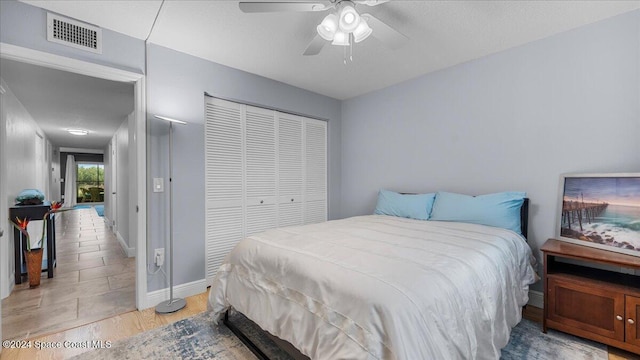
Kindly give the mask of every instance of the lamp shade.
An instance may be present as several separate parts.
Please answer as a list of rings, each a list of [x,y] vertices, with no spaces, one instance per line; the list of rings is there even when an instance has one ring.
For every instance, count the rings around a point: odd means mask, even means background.
[[[366,39],[372,32],[372,30],[369,26],[365,18],[361,16],[360,22],[357,27],[353,32],[354,38],[354,42],[358,43]]]
[[[344,5],[340,11],[339,22],[338,22],[340,30],[346,33],[353,32],[357,27],[360,22],[360,16],[352,5]]]
[[[346,33],[341,31],[337,31],[333,39],[332,45],[347,46],[350,44],[349,41],[349,33]]]
[[[187,122],[180,120],[175,119],[166,117],[165,116],[155,115],[154,116],[154,117],[162,120],[168,121],[174,123],[183,124],[187,124]]]
[[[332,41],[338,27],[338,19],[337,15],[332,13],[326,16],[323,20],[317,27],[317,31],[320,36],[324,39],[328,41]]]

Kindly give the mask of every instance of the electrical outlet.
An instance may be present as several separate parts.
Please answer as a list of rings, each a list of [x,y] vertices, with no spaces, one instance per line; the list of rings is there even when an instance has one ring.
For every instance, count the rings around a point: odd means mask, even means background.
[[[154,263],[155,263],[157,267],[161,267],[164,263],[165,255],[165,249],[163,248],[156,248],[154,254]]]

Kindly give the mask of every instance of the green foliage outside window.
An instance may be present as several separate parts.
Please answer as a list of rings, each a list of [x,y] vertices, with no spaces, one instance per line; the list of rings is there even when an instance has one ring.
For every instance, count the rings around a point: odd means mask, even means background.
[[[78,202],[99,202],[104,201],[104,164],[77,164],[77,178],[78,198]]]

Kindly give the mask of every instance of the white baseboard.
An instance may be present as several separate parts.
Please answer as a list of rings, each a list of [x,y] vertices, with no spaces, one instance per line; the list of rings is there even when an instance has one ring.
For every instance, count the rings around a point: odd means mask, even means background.
[[[529,290],[529,300],[527,304],[542,309],[544,306],[544,294],[541,292],[533,290]]]
[[[193,282],[177,285],[173,287],[174,298],[184,298],[195,295],[203,293],[207,290],[207,285],[205,279],[201,279]],[[163,301],[169,300],[169,287],[164,289],[158,290],[147,293],[147,307],[153,307],[162,302]]]
[[[104,218],[103,219],[105,223],[108,227],[110,229],[112,229],[112,222],[106,215],[102,217]]]
[[[128,257],[135,257],[136,253],[136,249],[134,248],[128,247],[124,239],[120,234],[119,232],[116,232],[116,236],[122,248]]]

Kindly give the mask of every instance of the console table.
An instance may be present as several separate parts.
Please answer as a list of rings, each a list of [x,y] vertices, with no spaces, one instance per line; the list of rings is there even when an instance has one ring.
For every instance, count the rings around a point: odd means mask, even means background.
[[[21,232],[14,227],[14,251],[15,273],[15,284],[21,284],[23,276],[27,275],[26,266],[26,262],[24,258],[24,252],[27,248],[26,242]],[[42,271],[47,271],[48,278],[53,278],[54,274],[55,261],[56,257],[55,240],[55,221],[53,221],[54,214],[47,216],[46,223],[47,227],[46,238],[46,254],[47,252],[46,266],[44,263]],[[10,207],[9,212],[10,219],[15,221],[16,217],[21,219],[26,218],[32,221],[43,219],[46,212],[50,210],[50,203],[46,202],[40,205],[27,205]]]
[[[550,328],[593,340],[635,353],[640,355],[640,277],[637,272],[640,268],[640,257],[613,252],[552,239],[550,239],[540,248],[544,255],[544,305],[543,332]],[[621,273],[614,270],[624,268],[636,271],[636,275]],[[580,261],[600,268],[576,264],[569,259]]]

